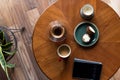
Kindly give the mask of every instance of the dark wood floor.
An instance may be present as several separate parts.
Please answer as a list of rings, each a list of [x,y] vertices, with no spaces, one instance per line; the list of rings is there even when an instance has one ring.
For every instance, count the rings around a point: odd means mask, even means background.
[[[24,32],[16,32],[15,35],[17,39],[18,45],[18,49],[17,53],[10,62],[16,64],[15,70],[10,72],[11,78],[13,80],[47,80],[47,77],[42,73],[35,60],[34,55],[32,49],[32,35],[34,28],[34,26],[39,17],[47,7],[53,4],[56,0],[0,0],[0,25],[6,25],[9,27],[7,28],[17,29],[21,29],[22,27],[26,27],[25,28]],[[116,11],[116,12],[120,14],[120,6],[116,6],[119,8],[116,8],[115,5],[116,3],[111,0],[102,0],[104,1],[113,7]],[[120,70],[110,79],[113,80],[119,80],[120,78]],[[5,76],[3,76],[3,73],[0,69],[0,80],[6,80]],[[118,1],[120,2],[119,0],[116,0],[116,2]]]

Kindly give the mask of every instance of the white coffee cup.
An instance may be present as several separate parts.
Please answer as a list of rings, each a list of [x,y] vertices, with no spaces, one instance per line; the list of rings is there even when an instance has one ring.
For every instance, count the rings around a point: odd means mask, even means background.
[[[59,57],[64,58],[68,58],[69,57],[71,53],[71,49],[69,45],[67,44],[63,44],[59,46],[57,50],[57,53]]]
[[[85,19],[92,19],[94,15],[94,9],[92,5],[91,4],[87,4],[83,6],[80,11],[81,16]]]

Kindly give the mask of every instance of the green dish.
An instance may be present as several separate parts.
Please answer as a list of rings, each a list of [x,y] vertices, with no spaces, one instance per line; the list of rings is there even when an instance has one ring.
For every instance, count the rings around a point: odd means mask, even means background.
[[[97,27],[94,23],[90,22],[82,22],[80,23],[75,27],[74,32],[74,37],[76,42],[80,45],[84,47],[88,47],[92,46],[98,41],[99,37],[99,31]],[[87,26],[90,26],[95,30],[95,34],[93,36],[92,41],[91,41],[88,43],[86,43],[82,41],[82,37],[86,32],[86,30]]]

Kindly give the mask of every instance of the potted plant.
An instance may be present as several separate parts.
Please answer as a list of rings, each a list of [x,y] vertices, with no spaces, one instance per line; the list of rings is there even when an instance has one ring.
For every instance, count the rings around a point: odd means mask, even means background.
[[[1,67],[5,73],[6,75],[8,80],[10,80],[10,78],[8,74],[8,68],[14,68],[15,67],[15,64],[10,64],[6,62],[13,57],[14,54],[16,53],[16,49],[12,50],[12,46],[14,45],[13,40],[11,40],[11,36],[8,34],[7,29],[4,28],[0,28],[0,65],[1,65]],[[12,51],[11,51],[12,50]]]

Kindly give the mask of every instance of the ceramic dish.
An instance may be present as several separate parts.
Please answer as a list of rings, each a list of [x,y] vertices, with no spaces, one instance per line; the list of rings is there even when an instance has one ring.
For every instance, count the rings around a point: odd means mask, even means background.
[[[82,22],[80,23],[75,27],[74,32],[74,37],[76,42],[80,45],[84,47],[88,47],[92,46],[98,41],[99,37],[99,31],[97,27],[94,23],[90,22]],[[88,43],[83,42],[82,37],[86,32],[86,30],[87,26],[91,26],[95,31],[95,33],[92,38],[92,40]]]

